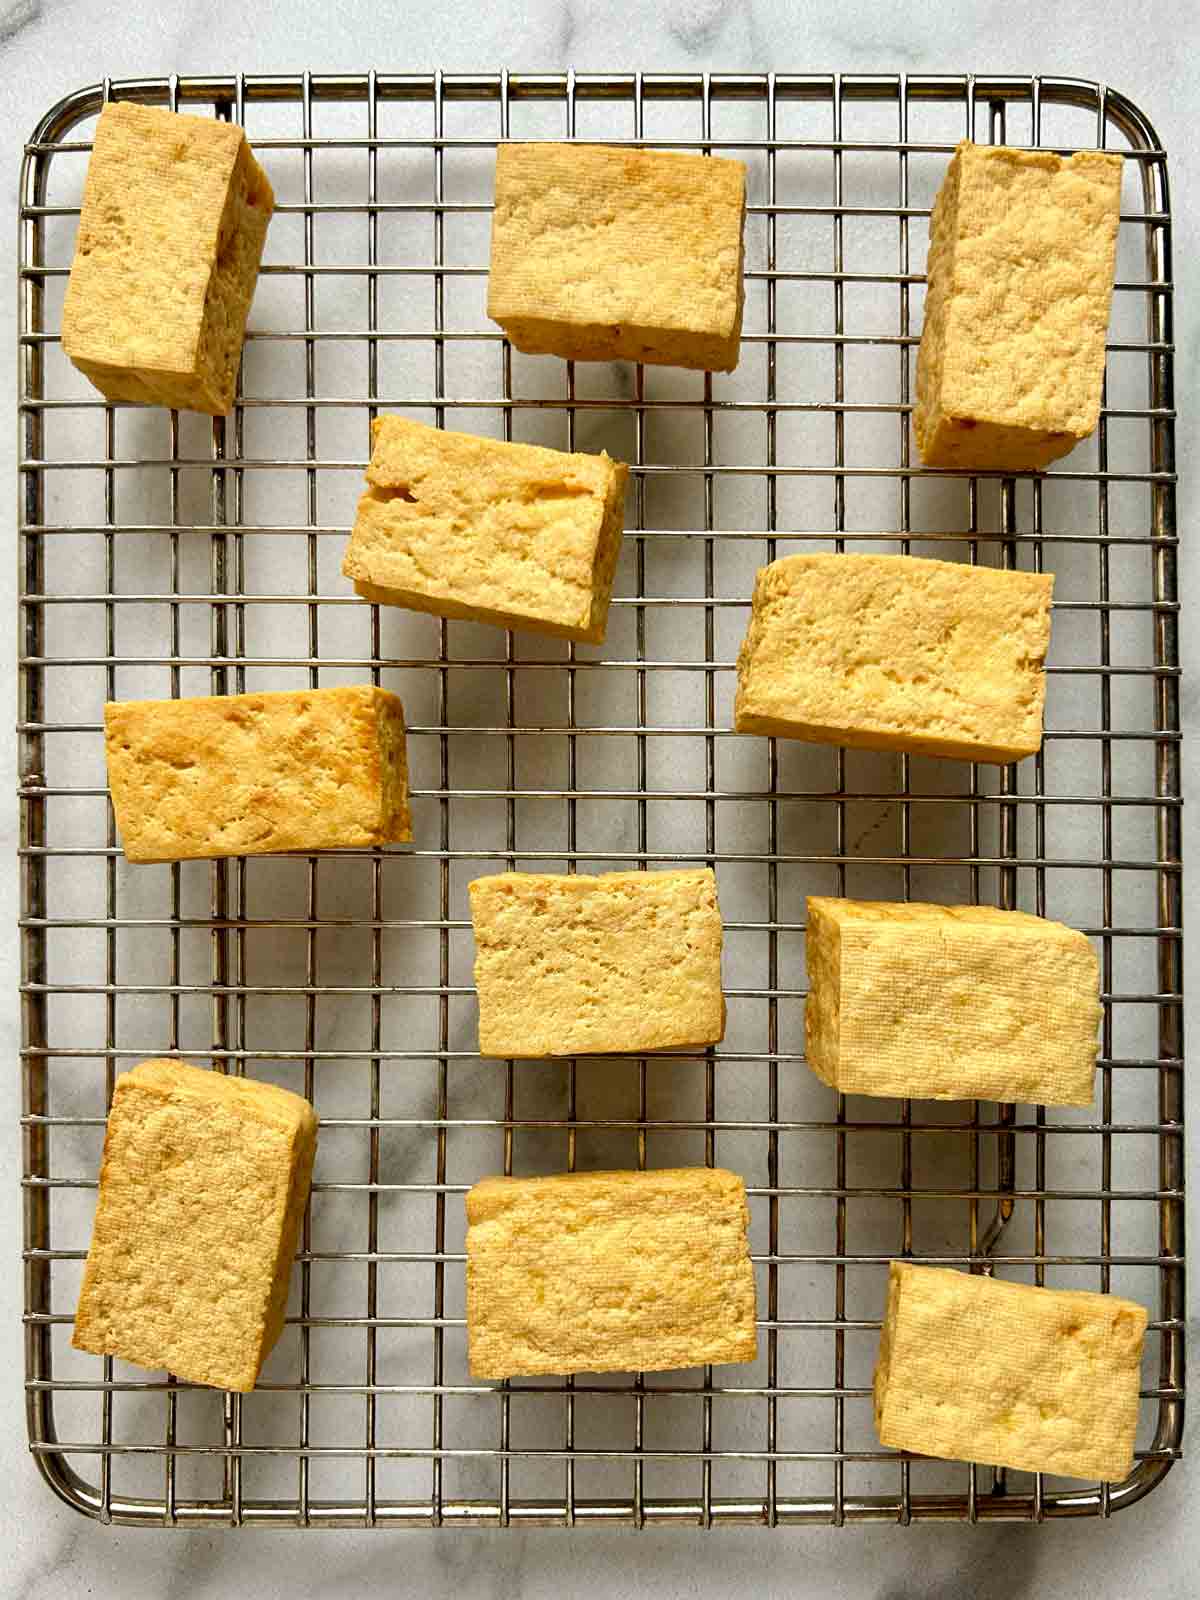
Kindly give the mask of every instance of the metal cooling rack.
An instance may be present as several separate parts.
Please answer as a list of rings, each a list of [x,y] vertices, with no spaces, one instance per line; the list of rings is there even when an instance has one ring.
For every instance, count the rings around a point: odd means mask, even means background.
[[[1183,1406],[1180,800],[1169,201],[1165,151],[1138,108],[1097,84],[1058,78],[763,76],[395,76],[156,79],[83,89],[49,111],[26,150],[20,210],[21,741],[25,1263],[29,1437],[42,1474],[68,1503],[106,1521],[143,1524],[833,1523],[1106,1514],[1152,1489],[1179,1451]],[[274,1079],[314,1098],[324,1131],[286,1333],[253,1395],[224,1397],[71,1351],[69,1338],[114,1073],[164,1052]],[[1104,415],[1096,437],[1039,480],[924,473],[914,462],[908,423],[929,206],[957,138],[1059,147],[1106,145],[1128,155]],[[886,548],[1057,573],[1045,752],[1004,770],[732,737],[732,669],[756,566],[788,550]],[[757,1365],[687,1373],[487,1386],[468,1380],[463,1319],[463,1191],[484,1173],[709,1161],[739,1169],[750,1187],[762,1330]],[[840,1099],[802,1064],[805,892],[974,900],[1033,909],[1086,928],[1101,953],[1105,1003],[1098,1101],[1085,1111]],[[483,314],[493,146],[505,137],[621,140],[732,153],[750,164],[746,337],[734,376],[566,364],[516,355]],[[240,404],[228,422],[104,404],[62,357],[57,332],[92,124],[108,94],[244,120],[280,197],[246,346]],[[629,526],[607,645],[598,650],[364,605],[337,572],[375,412],[384,408],[493,435],[609,451],[633,463]],[[1031,1281],[1125,1291],[1153,1308],[1136,1470],[1124,1485],[1093,1486],[896,1456],[877,1447],[868,1396],[888,1259],[899,1253]],[[119,855],[105,789],[99,714],[104,699],[369,679],[400,690],[409,712],[417,843],[413,850],[130,868]],[[476,1054],[465,883],[476,873],[535,862],[580,868],[714,862],[727,926],[728,1039],[706,1055],[561,1064],[481,1062]]]

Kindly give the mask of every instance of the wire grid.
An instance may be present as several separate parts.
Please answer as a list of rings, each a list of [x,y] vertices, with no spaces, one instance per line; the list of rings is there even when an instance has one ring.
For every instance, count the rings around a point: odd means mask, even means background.
[[[768,76],[389,76],[152,79],[80,90],[47,114],[26,151],[20,217],[22,991],[27,1389],[30,1445],[49,1484],[74,1507],[114,1523],[328,1525],[979,1520],[1106,1514],[1153,1488],[1179,1451],[1183,1400],[1181,923],[1170,230],[1165,152],[1141,111],[1101,85],[1063,78]],[[322,1115],[321,1149],[285,1333],[253,1395],[220,1395],[69,1349],[112,1080],[132,1060],[173,1054],[302,1089]],[[1043,479],[970,477],[915,467],[908,424],[929,207],[955,140],[966,135],[1016,144],[1121,148],[1127,169],[1104,412],[1097,435]],[[793,549],[881,549],[1056,572],[1045,751],[1002,770],[731,736],[732,669],[756,566]],[[473,1385],[465,1364],[462,1193],[484,1173],[721,1162],[747,1176],[761,1317],[757,1364],[698,1372]],[[1098,1103],[1084,1110],[897,1103],[835,1096],[802,1065],[805,892],[1018,904],[1085,928],[1101,952],[1104,1008]],[[507,137],[582,138],[727,152],[750,166],[746,334],[736,375],[556,363],[517,355],[483,315],[493,145]],[[228,422],[105,404],[62,358],[57,331],[93,117],[111,94],[244,121],[280,197],[252,317],[238,405]],[[384,408],[495,436],[609,451],[633,463],[628,533],[604,650],[366,606],[337,573],[374,416]],[[902,1255],[1035,1282],[1127,1292],[1152,1307],[1136,1468],[1126,1484],[1089,1486],[883,1452],[871,1426],[869,1386],[889,1257]],[[105,788],[99,713],[104,699],[363,681],[368,676],[406,699],[417,847],[132,869],[121,859]],[[521,865],[584,869],[713,863],[725,912],[729,1034],[704,1055],[557,1063],[479,1061],[464,888],[471,875]]]

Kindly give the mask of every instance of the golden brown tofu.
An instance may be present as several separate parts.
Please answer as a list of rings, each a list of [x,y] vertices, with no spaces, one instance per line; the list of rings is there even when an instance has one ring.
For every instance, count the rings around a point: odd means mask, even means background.
[[[873,902],[809,896],[806,947],[810,989],[806,1005],[806,1060],[819,1077],[842,1093],[932,1099],[975,1099],[1055,1105],[1092,1104],[1100,1019],[1099,962],[1086,936],[1061,924],[1021,912],[988,907]]]
[[[251,153],[241,129],[227,122],[117,101],[104,106],[97,128],[86,180],[76,251],[63,309],[62,338],[65,354],[109,400],[147,403],[218,415],[232,411],[246,322],[274,201],[271,184]]]
[[[735,730],[861,748],[910,751],[977,762],[1008,762],[1037,751],[1041,745],[1045,686],[1044,663],[1050,635],[1052,576],[901,556],[799,554],[780,559],[758,572],[748,630],[739,654]]]
[[[369,846],[411,839],[403,708],[397,696],[369,685],[170,700],[111,702],[105,706],[105,741],[110,791],[125,855],[132,862],[150,862]]]
[[[925,316],[918,361],[914,425],[921,458],[930,466],[1018,472],[1040,470],[1092,433],[1098,422],[1119,221],[1122,157],[1087,151],[1064,158],[1049,152],[982,146],[966,141],[960,142],[934,206],[930,230]]]
[[[342,568],[359,594],[368,600],[446,616],[538,631],[595,643],[603,642],[615,570],[622,540],[627,467],[603,455],[571,453],[443,431],[394,415],[374,422],[372,459]]]
[[[533,1058],[594,1053],[622,1053],[707,1045],[723,1038],[726,1014],[721,983],[722,926],[712,869],[562,875],[507,872],[475,880],[468,886],[476,945],[475,979],[479,1000],[481,1053],[487,1056]]]
[[[503,145],[498,149],[488,311],[520,351],[584,360],[621,359],[701,370],[732,371],[738,362],[743,306],[743,230],[747,170],[741,161],[684,154],[543,142]]]
[[[543,1178],[487,1178],[467,1195],[467,1313],[469,1366],[473,1377],[490,1379],[588,1371],[648,1371],[756,1359],[756,1293],[747,1237],[748,1209],[743,1181],[726,1170],[698,1168],[681,1170],[575,1173]]]
[[[1148,1313],[1139,1304],[1107,1294],[1050,1289],[895,1261],[890,1266],[888,1301],[874,1380],[875,1425],[883,1445],[926,1455],[1081,1478],[1117,1481],[1131,1473],[1139,1403],[1140,1360]]]
[[[307,1100],[271,1084],[233,1077],[164,1059],[144,1062],[118,1077],[108,1122],[95,1223],[75,1320],[74,1347],[170,1372],[188,1381],[238,1391],[250,1391],[283,1326],[291,1266],[308,1197],[318,1122]]]

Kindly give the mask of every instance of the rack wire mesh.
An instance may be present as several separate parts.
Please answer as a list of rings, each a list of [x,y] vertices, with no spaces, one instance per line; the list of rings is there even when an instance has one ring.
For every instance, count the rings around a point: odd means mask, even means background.
[[[1169,198],[1166,155],[1145,116],[1124,96],[1080,79],[807,75],[400,76],[372,73],[126,81],[79,90],[46,114],[26,150],[20,201],[20,687],[26,1374],[30,1444],[45,1478],[70,1505],[109,1522],[148,1524],[841,1523],[1107,1514],[1152,1489],[1180,1450],[1183,1398],[1180,800]],[[134,1060],[167,1053],[275,1080],[315,1100],[324,1130],[285,1334],[252,1395],[221,1395],[70,1350],[69,1337],[113,1076]],[[914,464],[908,422],[929,207],[954,142],[962,136],[1053,148],[1108,146],[1127,156],[1105,403],[1097,436],[1043,478],[927,473]],[[731,736],[732,669],[756,566],[795,549],[889,549],[1056,572],[1045,751],[1001,770]],[[761,1317],[757,1364],[702,1372],[475,1385],[465,1368],[462,1193],[484,1173],[720,1161],[747,1176]],[[835,1097],[802,1064],[805,892],[978,901],[1028,908],[1085,927],[1101,953],[1104,1017],[1097,1103],[1083,1111]],[[746,336],[735,375],[565,364],[516,354],[483,314],[492,150],[507,137],[590,139],[734,153],[750,166]],[[234,414],[226,421],[105,404],[63,359],[57,331],[94,116],[111,94],[243,121],[278,193]],[[610,452],[633,463],[630,515],[607,645],[598,649],[384,610],[357,601],[337,571],[374,414],[388,408],[485,434]],[[877,1447],[868,1391],[889,1257],[902,1255],[1035,1282],[1127,1292],[1152,1307],[1136,1468],[1123,1485],[1092,1485],[898,1456]],[[120,857],[105,787],[99,715],[105,699],[365,680],[398,689],[409,712],[417,843],[413,849],[131,868]],[[464,885],[476,873],[532,863],[580,869],[713,863],[727,925],[728,1038],[707,1054],[546,1064],[478,1059]]]

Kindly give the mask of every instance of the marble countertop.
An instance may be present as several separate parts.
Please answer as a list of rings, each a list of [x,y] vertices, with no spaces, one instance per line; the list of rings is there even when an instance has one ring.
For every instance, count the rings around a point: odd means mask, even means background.
[[[18,151],[39,113],[67,92],[100,77],[236,71],[482,70],[641,69],[1050,72],[1107,80],[1147,109],[1171,155],[1177,221],[1175,231],[1181,488],[1180,525],[1190,534],[1197,502],[1187,444],[1195,438],[1192,383],[1200,372],[1200,208],[1193,204],[1200,178],[1200,94],[1194,70],[1200,23],[1192,0],[1169,0],[1122,18],[1114,7],[1066,0],[1052,8],[1019,0],[1000,8],[932,0],[918,7],[843,0],[837,6],[770,6],[763,0],[531,0],[495,8],[441,0],[419,10],[344,0],[335,6],[237,7],[206,0],[0,0],[0,114],[9,152],[3,179],[5,211],[16,212]],[[1200,1465],[1185,1459],[1150,1498],[1112,1521],[1035,1527],[742,1530],[540,1530],[373,1533],[147,1532],[102,1528],[61,1507],[39,1480],[24,1445],[17,1186],[11,1177],[0,1197],[0,1346],[7,1381],[0,1388],[1,1533],[0,1596],[195,1597],[254,1592],[265,1600],[380,1590],[462,1595],[661,1594],[798,1593],[894,1600],[1128,1595],[1133,1580],[1155,1598],[1194,1594],[1200,1540],[1188,1501],[1200,1485]],[[12,1174],[18,1170],[18,1014],[10,997],[0,1007],[10,1069],[0,1093],[0,1135]],[[0,996],[14,997],[18,979],[15,940],[0,940]],[[16,873],[0,882],[0,928],[14,926]],[[1185,595],[1200,587],[1200,565],[1185,535],[1181,587]],[[0,567],[0,615],[14,616],[14,562]],[[0,431],[0,480],[12,484],[14,428]],[[0,810],[4,849],[13,860],[16,809],[7,797]],[[1198,734],[1194,683],[1188,678],[1183,696],[1186,737]],[[3,301],[0,349],[13,350],[15,301]],[[14,667],[2,659],[0,700],[15,705]],[[1,793],[15,792],[14,750],[6,743]],[[1185,790],[1195,805],[1197,768],[1194,750],[1185,761]],[[1184,672],[1196,666],[1190,638],[1184,629]],[[1186,814],[1187,853],[1197,848],[1193,816]],[[1186,981],[1194,994],[1200,973],[1191,957]]]

